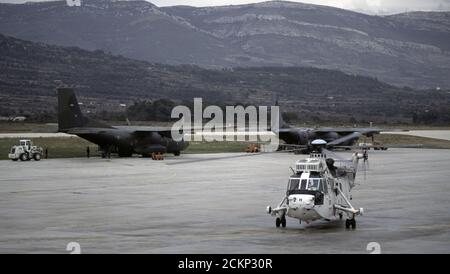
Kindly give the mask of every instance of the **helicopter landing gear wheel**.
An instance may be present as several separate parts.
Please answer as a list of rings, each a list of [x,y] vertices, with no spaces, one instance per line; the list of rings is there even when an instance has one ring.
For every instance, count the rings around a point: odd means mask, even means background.
[[[348,230],[351,227],[353,229],[357,228],[356,227],[356,220],[354,219],[347,219],[345,225]]]
[[[284,215],[281,219],[281,225],[284,229],[286,226],[286,219]]]
[[[281,219],[280,218],[276,218],[276,223],[275,221],[277,229],[279,226],[280,228],[281,223]]]
[[[341,213],[339,213],[339,219],[342,220],[343,218],[343,214]]]

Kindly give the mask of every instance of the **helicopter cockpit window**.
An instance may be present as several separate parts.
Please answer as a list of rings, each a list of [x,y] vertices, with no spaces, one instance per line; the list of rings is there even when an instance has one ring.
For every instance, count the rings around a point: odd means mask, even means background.
[[[326,188],[325,182],[322,178],[313,176],[315,177],[307,179],[301,179],[298,177],[292,177],[289,179],[288,186],[288,194],[299,194],[310,193],[311,191],[316,192],[325,192],[324,188]]]
[[[319,179],[309,179],[308,188],[308,190],[315,191],[317,191],[319,188]]]
[[[297,190],[299,187],[300,179],[296,178],[292,178],[289,180],[289,184],[288,189],[291,190]]]
[[[307,188],[307,181],[308,180],[304,179],[302,181],[301,179],[301,184],[300,189],[302,190],[306,190]]]
[[[318,191],[323,192],[323,183],[321,178],[311,178],[313,179],[309,179],[308,186],[308,190],[313,191]]]

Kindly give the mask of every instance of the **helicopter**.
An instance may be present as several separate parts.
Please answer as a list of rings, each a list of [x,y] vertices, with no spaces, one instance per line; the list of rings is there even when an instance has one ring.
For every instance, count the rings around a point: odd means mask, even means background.
[[[332,221],[333,220],[342,219],[346,215],[345,227],[355,229],[356,225],[355,217],[364,213],[363,208],[354,208],[350,201],[351,199],[351,191],[355,185],[355,180],[359,161],[363,160],[364,164],[368,164],[368,152],[364,149],[360,152],[355,152],[350,160],[340,158],[338,155],[326,149],[327,144],[326,140],[318,139],[311,142],[313,150],[307,159],[298,160],[295,165],[295,169],[291,168],[293,174],[289,177],[286,194],[277,207],[273,208],[269,205],[266,209],[267,213],[275,217],[275,223],[276,227],[286,227],[286,216],[298,219],[301,224],[302,220],[308,224],[313,221],[320,220]],[[339,166],[334,165],[337,162],[342,162]]]

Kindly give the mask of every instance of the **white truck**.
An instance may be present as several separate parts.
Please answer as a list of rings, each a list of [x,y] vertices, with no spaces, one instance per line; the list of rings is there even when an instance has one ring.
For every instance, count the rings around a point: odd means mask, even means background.
[[[38,147],[34,145],[33,144],[31,140],[20,140],[20,144],[12,147],[9,154],[8,155],[9,159],[15,161],[19,160],[24,161],[28,161],[32,159],[36,161],[42,160],[41,159],[43,154],[43,150],[42,147]]]

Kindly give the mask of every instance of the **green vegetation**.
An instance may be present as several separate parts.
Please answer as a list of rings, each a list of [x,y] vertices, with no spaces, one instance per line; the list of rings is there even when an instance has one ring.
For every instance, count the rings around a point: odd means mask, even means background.
[[[49,158],[63,158],[82,157],[86,157],[86,149],[89,145],[92,156],[97,156],[97,146],[78,137],[56,137],[54,138],[33,138],[32,140],[35,145],[43,147],[43,149],[47,148]],[[244,142],[191,142],[187,150],[182,153],[192,154],[199,153],[211,153],[234,152],[243,152],[244,150],[249,144]],[[0,160],[8,159],[7,155],[11,147],[18,144],[19,140],[18,138],[6,138],[4,139],[0,139]]]
[[[127,108],[126,112],[128,118],[132,120],[143,121],[170,121],[171,114],[172,110],[177,104],[170,100],[164,99],[160,99],[152,102],[150,101],[144,101],[136,102],[132,105]]]
[[[45,150],[47,147],[49,158],[61,158],[82,157],[86,157],[86,150],[87,146],[90,146],[91,154],[95,155],[96,147],[95,145],[78,137],[56,137],[54,138],[33,138],[32,140],[36,146],[41,146]],[[3,139],[0,139],[0,159],[8,159],[7,155],[10,149],[13,145],[17,145],[19,142],[19,138],[7,138]]]
[[[48,148],[49,158],[61,158],[84,157],[86,156],[86,147],[89,146],[91,151],[91,155],[96,156],[97,146],[78,137],[58,137],[56,138],[34,138],[33,141],[35,144],[44,148]],[[450,141],[412,136],[392,134],[381,134],[376,137],[376,141],[381,142],[386,145],[391,145],[422,144],[424,148],[431,148],[450,149]],[[187,150],[182,153],[186,154],[207,153],[241,152],[250,144],[246,142],[191,142]],[[8,138],[4,139],[0,139],[0,160],[6,160],[8,152],[13,145],[18,144],[19,139],[15,138]],[[365,141],[363,137],[359,142],[371,142],[370,137]]]

